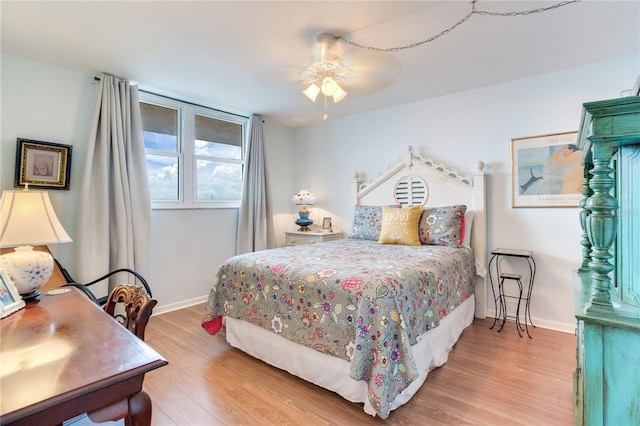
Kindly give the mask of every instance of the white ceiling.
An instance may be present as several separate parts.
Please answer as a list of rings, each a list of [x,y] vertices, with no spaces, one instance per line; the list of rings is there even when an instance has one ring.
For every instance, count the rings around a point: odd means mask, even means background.
[[[195,1],[17,2],[4,0],[0,2],[2,51],[97,75],[104,72],[136,81],[143,89],[246,115],[256,113],[273,122],[293,127],[321,122],[323,114],[322,97],[314,104],[301,94],[299,83],[304,77],[297,71],[316,61],[317,50],[316,36],[325,32],[343,36],[360,44],[378,47],[402,46],[427,39],[453,25],[471,11],[471,1]],[[338,104],[328,103],[329,118],[338,117],[461,91],[629,54],[640,52],[640,1],[583,1],[542,13],[515,17],[474,16],[443,37],[415,48],[391,53],[378,53],[346,46],[343,63],[355,70],[347,98]],[[477,10],[508,12],[551,6],[554,1],[477,1]],[[622,82],[620,88],[630,87],[634,82]]]

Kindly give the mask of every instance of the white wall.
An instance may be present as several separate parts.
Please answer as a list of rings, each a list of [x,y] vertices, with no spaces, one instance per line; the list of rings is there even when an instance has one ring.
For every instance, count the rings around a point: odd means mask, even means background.
[[[531,305],[534,324],[572,332],[574,328],[571,273],[581,262],[580,230],[577,208],[559,208],[515,209],[510,207],[510,138],[578,130],[583,102],[617,97],[620,91],[631,87],[640,72],[638,56],[631,56],[609,61],[499,84],[484,88],[338,119],[331,119],[319,125],[296,129],[297,158],[303,159],[295,173],[298,181],[306,181],[318,197],[314,220],[326,215],[334,217],[334,223],[348,232],[351,225],[353,211],[348,185],[355,170],[371,178],[405,152],[407,145],[413,145],[417,153],[434,159],[459,172],[472,172],[477,160],[485,161],[488,174],[488,248],[506,247],[534,250],[538,268]],[[493,301],[488,305],[493,312]]]
[[[15,166],[16,138],[24,138],[72,145],[72,155],[70,191],[49,190],[52,203],[63,225],[71,237],[75,239],[75,225],[77,214],[78,193],[86,152],[86,145],[92,118],[97,89],[92,76],[48,65],[10,54],[2,53],[1,60],[1,112],[0,183],[1,189],[13,189]],[[51,245],[51,250],[57,259],[74,271],[74,243]]]
[[[49,191],[55,209],[65,229],[75,239],[78,196],[98,86],[91,75],[53,66],[3,52],[1,58],[0,189],[12,189],[14,181],[16,138],[25,138],[73,145],[70,191]],[[155,297],[159,300],[156,312],[182,306],[195,300],[202,300],[207,295],[218,265],[234,254],[237,219],[237,209],[213,210],[156,210],[152,211],[151,244],[151,271],[148,278]],[[270,197],[273,202],[275,222],[281,224],[288,221],[292,215],[290,197],[298,187],[292,180],[293,147],[292,130],[265,122],[264,130],[265,148],[269,177]],[[51,246],[52,254],[75,276],[75,242]],[[285,239],[278,234],[281,243]]]

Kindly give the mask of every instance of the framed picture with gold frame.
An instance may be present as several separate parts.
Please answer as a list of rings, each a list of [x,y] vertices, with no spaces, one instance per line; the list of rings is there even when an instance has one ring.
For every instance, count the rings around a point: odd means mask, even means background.
[[[72,145],[66,145],[49,142],[45,142],[26,139],[18,138],[16,152],[16,167],[14,187],[23,187],[26,185],[47,189],[54,189],[69,190],[72,149]]]
[[[512,207],[577,207],[582,197],[583,167],[580,163],[581,153],[577,145],[578,131],[517,138],[511,139],[511,177]]]
[[[10,277],[0,268],[0,318],[3,318],[17,311],[25,306],[25,303],[19,294],[18,291]]]

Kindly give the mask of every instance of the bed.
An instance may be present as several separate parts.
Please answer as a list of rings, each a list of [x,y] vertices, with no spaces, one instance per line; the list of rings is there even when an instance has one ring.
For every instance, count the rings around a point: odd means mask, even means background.
[[[348,401],[362,403],[366,413],[384,418],[411,398],[423,384],[429,371],[443,364],[463,330],[477,317],[486,316],[486,278],[483,266],[486,262],[485,175],[480,161],[471,177],[465,177],[413,152],[410,146],[405,155],[374,177],[363,183],[357,172],[353,179],[354,222],[349,238],[312,245],[284,247],[231,257],[221,266],[212,285],[202,326],[213,335],[226,326],[226,339],[233,346],[259,359],[339,394]]]

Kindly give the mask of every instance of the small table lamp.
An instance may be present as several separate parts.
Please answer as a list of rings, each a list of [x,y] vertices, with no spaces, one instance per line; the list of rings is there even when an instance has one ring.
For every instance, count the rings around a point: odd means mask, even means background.
[[[0,266],[14,282],[20,294],[25,301],[37,299],[40,294],[39,289],[50,279],[54,268],[52,256],[48,253],[34,250],[32,246],[68,242],[72,241],[59,221],[51,204],[48,193],[43,191],[33,191],[26,188],[22,191],[12,190],[4,190],[0,199],[0,247],[12,247],[16,246],[15,251],[0,256]]]
[[[309,219],[310,211],[308,208],[308,205],[313,205],[316,201],[316,196],[307,190],[301,190],[292,196],[292,200],[295,205],[301,205],[300,209],[298,213],[299,218],[294,222],[301,227],[297,231],[312,231],[309,227],[313,222],[313,220]]]

